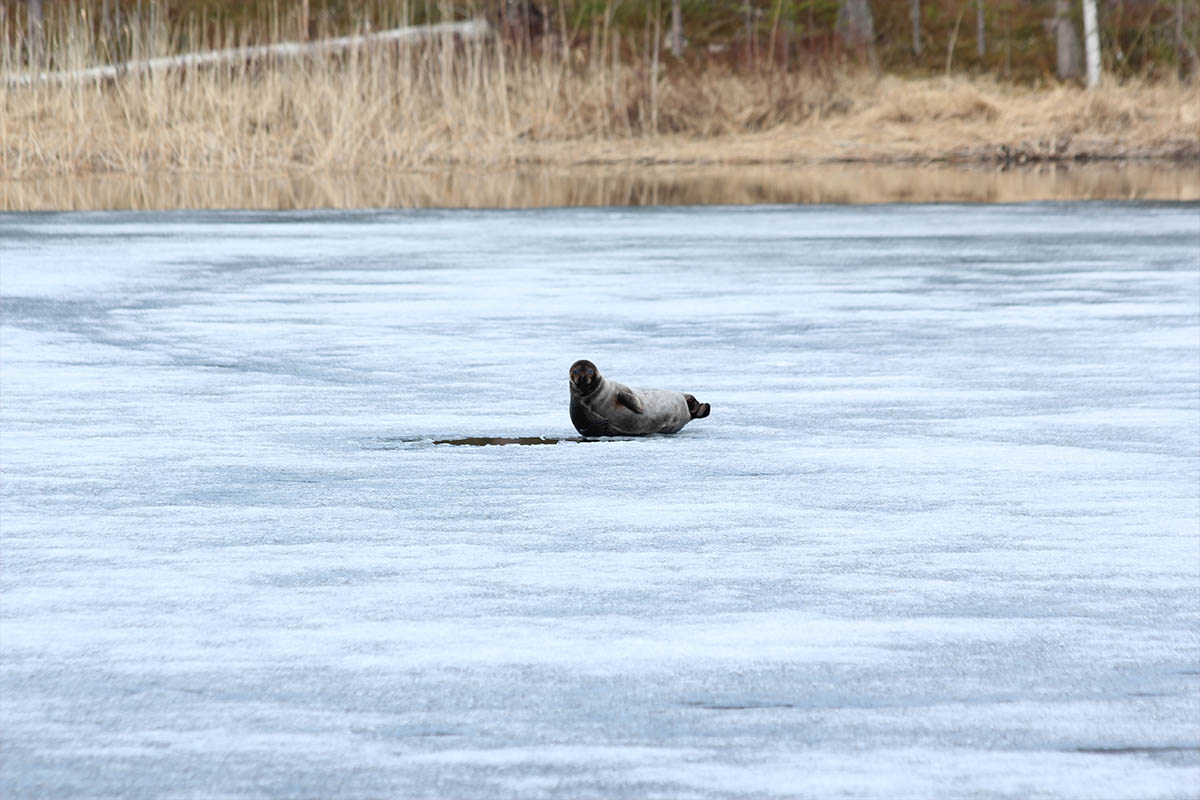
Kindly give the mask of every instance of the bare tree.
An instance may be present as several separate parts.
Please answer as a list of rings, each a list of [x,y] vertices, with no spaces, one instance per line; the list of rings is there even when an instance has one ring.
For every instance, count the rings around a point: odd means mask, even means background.
[[[912,0],[911,7],[912,39],[912,47],[914,55],[920,55],[922,51],[922,47],[920,30],[921,24],[921,17],[920,0]]]
[[[1183,0],[1177,0],[1175,14],[1175,33],[1177,53],[1177,59],[1182,70],[1185,59],[1185,53],[1183,33]]]
[[[683,38],[682,23],[681,0],[672,0],[671,7],[671,48],[672,52],[675,57],[681,57],[683,53]]]
[[[28,50],[29,63],[33,66],[42,66],[44,53],[44,22],[42,0],[27,0]]]
[[[119,50],[119,36],[120,26],[119,22],[120,4],[117,0],[102,0],[99,24],[105,54],[109,61],[121,60]]]
[[[872,69],[877,70],[878,66],[874,45],[875,33],[873,16],[867,0],[839,0],[839,4],[835,30],[846,46],[856,51],[861,55],[865,53],[869,58]]]
[[[1180,75],[1182,75],[1190,69],[1194,70],[1200,61],[1200,57],[1194,45],[1185,34],[1184,28],[1185,12],[1183,0],[1177,0],[1175,11],[1175,33],[1177,58]]]
[[[985,25],[984,0],[976,0],[976,28],[977,54],[980,60],[984,58],[986,53],[985,36]]]
[[[1098,30],[1096,4],[1095,0],[1082,0],[1085,32],[1087,72],[1087,85],[1089,89],[1098,85],[1100,81],[1100,60]]]
[[[1081,58],[1081,49],[1075,28],[1068,16],[1070,0],[1055,0],[1055,17],[1045,21],[1047,31],[1055,37],[1057,62],[1056,75],[1062,81],[1076,78],[1080,75],[1079,65]]]
[[[747,59],[751,61],[756,61],[756,38],[754,35],[753,16],[751,0],[743,0],[745,37]]]

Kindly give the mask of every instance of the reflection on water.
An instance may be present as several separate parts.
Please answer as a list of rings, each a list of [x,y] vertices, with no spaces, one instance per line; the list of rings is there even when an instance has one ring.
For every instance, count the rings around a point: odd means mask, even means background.
[[[845,165],[807,166],[608,167],[479,172],[402,173],[304,173],[268,175],[155,174],[137,177],[123,176],[68,177],[26,181],[0,181],[0,210],[76,210],[257,209],[261,210],[442,207],[503,208],[562,206],[928,202],[1019,202],[1045,200],[1128,199],[1182,201],[1200,200],[1200,165],[1106,165],[1051,165],[1025,169]]]

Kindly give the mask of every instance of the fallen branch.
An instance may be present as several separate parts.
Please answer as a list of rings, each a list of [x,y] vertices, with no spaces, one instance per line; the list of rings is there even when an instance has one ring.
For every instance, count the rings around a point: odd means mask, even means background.
[[[288,42],[144,59],[71,71],[27,73],[6,76],[8,87],[30,86],[42,82],[63,83],[109,80],[128,74],[165,71],[193,67],[241,63],[270,58],[289,58],[336,53],[363,46],[399,42],[414,42],[445,36],[457,36],[464,39],[481,39],[489,32],[489,25],[484,19],[406,27],[373,33],[327,39],[308,43]]]

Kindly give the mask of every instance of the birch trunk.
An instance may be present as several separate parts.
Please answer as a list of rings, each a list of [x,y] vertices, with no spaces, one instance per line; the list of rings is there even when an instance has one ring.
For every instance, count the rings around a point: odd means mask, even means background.
[[[674,56],[678,58],[682,56],[683,52],[683,36],[682,23],[681,0],[672,0],[671,11],[671,49]]]
[[[449,36],[477,40],[487,37],[491,29],[484,20],[467,21],[400,28],[375,33],[335,38],[306,43],[291,42],[245,47],[136,60],[84,69],[50,73],[37,71],[0,78],[9,86],[29,86],[41,81],[63,83],[89,81],[115,80],[125,74],[163,72],[174,70],[250,62],[267,59],[312,57],[335,54],[362,47],[394,43],[412,43]]]
[[[1061,80],[1069,80],[1079,77],[1080,47],[1076,31],[1068,16],[1069,10],[1069,0],[1055,0],[1055,17],[1048,23],[1054,32],[1056,45],[1057,65],[1057,77]]]
[[[878,71],[878,64],[874,47],[875,31],[872,12],[867,0],[840,0],[837,17],[835,31],[841,38],[845,46],[856,51],[860,57],[866,55],[873,70]]]
[[[1087,72],[1087,88],[1093,88],[1099,85],[1100,79],[1100,58],[1096,4],[1095,0],[1082,0],[1083,5]]]

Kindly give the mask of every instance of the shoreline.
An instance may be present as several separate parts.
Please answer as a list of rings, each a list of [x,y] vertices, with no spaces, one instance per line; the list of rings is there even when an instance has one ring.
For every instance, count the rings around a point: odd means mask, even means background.
[[[1046,163],[1007,167],[994,164],[886,164],[850,163],[814,165],[764,164],[637,164],[572,166],[528,165],[485,168],[463,167],[398,171],[267,171],[256,173],[149,173],[139,176],[117,175],[69,176],[17,181],[0,180],[0,212],[156,210],[285,210],[403,208],[508,209],[554,207],[680,205],[1070,202],[1104,200],[1200,202],[1200,162],[1116,161],[1079,163]]]
[[[930,166],[971,168],[1014,167],[1045,165],[1074,166],[1136,164],[1150,166],[1195,165],[1200,168],[1200,143],[1189,142],[1152,151],[1131,154],[1119,147],[1103,151],[1092,150],[1076,153],[1048,152],[1037,147],[1012,148],[1006,144],[977,148],[964,148],[964,152],[926,154],[804,157],[800,156],[749,156],[716,158],[694,157],[687,158],[647,155],[584,158],[574,161],[560,161],[535,156],[514,158],[513,165],[517,167],[552,167],[564,169],[588,167],[624,168],[633,167],[714,167],[765,166],[805,167],[829,166],[910,167]],[[443,166],[452,168],[481,166],[469,161],[447,161]]]
[[[1006,139],[988,136],[990,129],[946,132],[935,121],[908,126],[903,130],[866,130],[862,120],[844,117],[823,123],[782,126],[773,130],[704,138],[665,135],[623,140],[519,143],[507,153],[513,164],[567,168],[583,166],[728,166],[777,165],[799,167],[836,165],[1002,167],[1136,163],[1150,165],[1200,165],[1200,121],[1192,137],[1131,129],[1126,138],[1054,132],[1036,138],[1024,135]],[[931,138],[942,139],[941,146],[922,148],[916,144]],[[454,167],[473,166],[472,161],[449,159],[442,163]]]
[[[995,141],[975,132],[946,135],[935,122],[920,123],[905,131],[863,131],[863,121],[848,116],[821,122],[786,125],[759,132],[743,132],[705,137],[677,134],[489,143],[488,147],[476,152],[454,148],[444,153],[427,153],[420,159],[378,165],[387,171],[466,170],[500,170],[514,168],[582,168],[782,166],[797,167],[856,165],[883,167],[900,166],[1015,167],[1046,165],[1132,164],[1200,166],[1200,121],[1193,136],[1159,135],[1134,129],[1127,138],[1053,134],[1037,139],[1026,138]],[[282,155],[259,168],[212,169],[171,166],[160,159],[116,160],[97,152],[72,162],[68,168],[14,168],[12,162],[21,160],[12,148],[0,152],[0,181],[24,181],[68,178],[89,179],[113,176],[137,177],[152,174],[238,173],[249,174],[276,171],[323,173],[332,171],[359,172],[377,168],[358,159],[342,170],[326,164],[309,163]],[[921,150],[911,146],[916,140],[939,137],[944,146]],[[1200,118],[1199,99],[1189,111]]]

